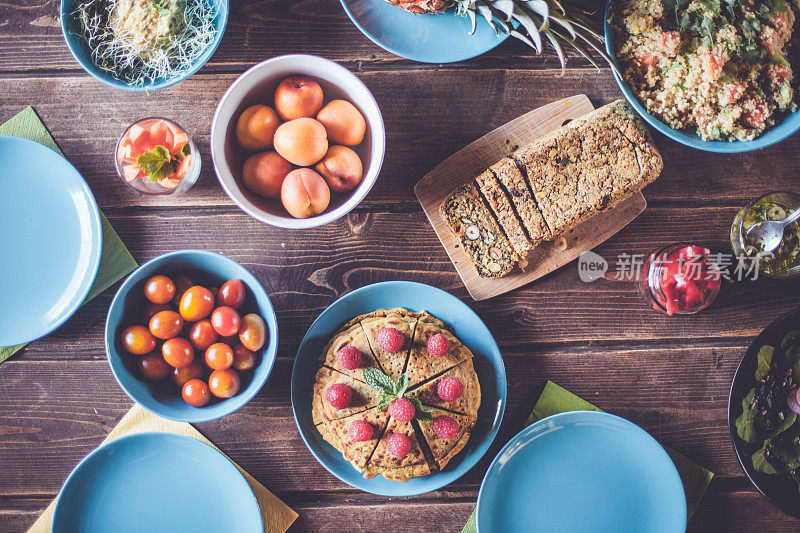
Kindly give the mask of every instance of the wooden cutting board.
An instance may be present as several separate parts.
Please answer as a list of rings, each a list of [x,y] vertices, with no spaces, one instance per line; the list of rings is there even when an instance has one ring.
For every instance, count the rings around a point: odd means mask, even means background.
[[[551,242],[541,243],[527,258],[528,264],[524,270],[517,269],[507,276],[495,279],[483,278],[478,275],[471,261],[439,212],[439,207],[452,190],[477,176],[490,166],[515,150],[560,127],[569,121],[595,110],[586,95],[576,95],[552,103],[534,110],[505,124],[470,144],[440,164],[419,181],[415,187],[416,196],[472,298],[479,301],[503,294],[533,281],[573,261],[585,251],[591,250],[618,232],[643,212],[647,205],[644,197],[640,192],[607,211],[597,215],[563,235],[567,245],[565,249],[561,249]]]

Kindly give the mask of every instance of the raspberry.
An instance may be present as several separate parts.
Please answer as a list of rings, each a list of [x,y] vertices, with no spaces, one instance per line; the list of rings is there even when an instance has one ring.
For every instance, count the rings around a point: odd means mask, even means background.
[[[464,387],[459,379],[451,376],[452,377],[446,377],[440,380],[437,385],[437,393],[442,400],[449,402],[454,401],[462,395],[464,391]]]
[[[325,395],[330,405],[339,410],[346,408],[350,405],[352,398],[353,391],[348,385],[341,383],[336,383],[327,388]]]
[[[360,367],[362,360],[360,351],[352,345],[346,345],[337,352],[337,363],[343,368],[347,370],[354,370]]]
[[[390,454],[398,458],[404,458],[411,450],[411,443],[409,437],[402,433],[396,433],[389,436],[387,440],[387,448]]]
[[[349,424],[348,432],[350,437],[354,442],[363,442],[372,439],[374,430],[371,424],[363,420],[355,420]]]
[[[443,356],[449,351],[449,341],[445,335],[438,333],[429,338],[427,341],[427,349],[428,353],[436,357]]]
[[[414,404],[406,398],[397,398],[389,404],[388,409],[390,416],[397,420],[399,422],[407,422],[414,418],[416,412]]]
[[[452,417],[446,416],[440,416],[433,420],[433,430],[438,437],[444,439],[454,439],[457,435],[459,431],[459,425]]]
[[[377,341],[380,347],[385,351],[389,353],[393,353],[401,350],[405,343],[405,336],[400,331],[395,328],[387,328],[385,327],[378,331],[377,336]]]

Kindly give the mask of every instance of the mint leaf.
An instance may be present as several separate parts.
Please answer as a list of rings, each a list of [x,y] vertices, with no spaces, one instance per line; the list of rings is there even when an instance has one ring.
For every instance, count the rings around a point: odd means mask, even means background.
[[[427,410],[422,404],[420,400],[415,396],[409,396],[407,397],[414,405],[416,410],[415,419],[422,421],[432,421],[431,411]]]
[[[393,381],[385,374],[376,368],[370,367],[363,370],[364,382],[374,390],[383,394],[394,397],[395,385]]]
[[[407,376],[404,372],[398,380],[394,385],[394,391],[395,397],[402,397],[408,387],[408,380]]]
[[[381,393],[380,401],[376,407],[379,410],[386,408],[394,399],[394,398],[391,394]]]
[[[161,145],[156,145],[152,151],[142,153],[137,158],[137,165],[149,176],[151,181],[156,181],[167,177],[174,173],[177,169],[177,162],[173,162],[172,157],[167,148]]]

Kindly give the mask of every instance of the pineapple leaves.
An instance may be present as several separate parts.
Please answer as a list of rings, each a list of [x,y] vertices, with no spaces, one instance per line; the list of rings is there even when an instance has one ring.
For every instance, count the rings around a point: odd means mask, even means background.
[[[497,33],[502,32],[518,39],[527,44],[538,54],[543,52],[546,43],[553,49],[560,62],[563,76],[565,71],[567,59],[564,49],[565,44],[574,49],[595,67],[600,68],[594,57],[595,53],[608,62],[612,69],[617,70],[610,57],[604,50],[604,40],[597,23],[590,18],[594,14],[593,4],[587,0],[573,0],[565,3],[560,0],[454,0],[457,15],[470,17],[470,35],[474,34],[477,28],[477,14],[481,15]]]

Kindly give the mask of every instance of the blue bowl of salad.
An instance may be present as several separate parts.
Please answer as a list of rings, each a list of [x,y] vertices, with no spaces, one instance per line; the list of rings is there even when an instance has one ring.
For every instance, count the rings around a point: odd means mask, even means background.
[[[721,83],[719,96],[715,95],[721,106],[725,98],[725,104],[734,116],[742,101],[754,109],[741,105],[741,115],[733,122],[718,120],[721,114],[706,121],[704,134],[713,138],[713,127],[720,123],[723,131],[720,137],[727,135],[723,128],[732,123],[746,124],[751,121],[757,125],[760,120],[769,120],[770,112],[766,100],[763,108],[752,103],[757,100],[747,93],[758,89],[738,80],[744,76],[732,72],[737,64],[750,65],[741,61],[739,55],[747,53],[756,58],[755,69],[764,66],[765,79],[774,76],[774,72],[784,72],[787,80],[791,79],[792,65],[785,55],[767,53],[758,40],[746,50],[742,49],[729,59],[715,55],[725,36],[726,23],[733,33],[730,42],[735,42],[737,34],[742,32],[742,20],[723,7],[719,13],[710,13],[718,27],[702,26],[702,13],[685,15],[691,8],[677,11],[674,22],[681,27],[681,31],[664,31],[663,38],[658,44],[659,53],[641,55],[642,69],[656,67],[663,54],[671,58],[670,65],[679,65],[682,55],[709,50],[710,75],[720,81],[730,78],[731,83]],[[626,65],[617,55],[617,34],[614,26],[621,23],[616,5],[635,0],[607,0],[605,13],[604,30],[607,52],[615,64],[614,78],[629,103],[648,124],[664,135],[684,145],[704,151],[722,153],[740,153],[764,148],[788,138],[800,129],[800,112],[792,111],[793,105],[787,105],[783,111],[774,110],[774,124],[767,127],[755,137],[747,140],[703,139],[691,122],[697,120],[697,106],[687,111],[679,111],[686,116],[687,128],[677,128],[667,124],[644,107],[626,79],[620,76]],[[759,15],[760,24],[767,26],[770,19],[781,20],[781,12]],[[676,84],[684,90],[694,91],[687,76],[681,76],[677,70],[675,75],[681,77]],[[660,18],[651,17],[654,24],[669,28],[672,24]],[[767,93],[764,98],[777,102],[780,89],[774,94]],[[659,67],[666,86],[671,75]],[[696,48],[693,52],[685,52],[695,46],[702,47],[712,43],[711,49]],[[667,89],[657,96],[672,97]],[[704,72],[708,63],[700,62]],[[782,95],[782,104],[786,104],[786,95]],[[786,81],[787,90],[795,91]],[[799,100],[796,94],[790,100]],[[649,2],[641,2],[642,7]],[[791,36],[791,26],[787,31]],[[703,34],[712,29],[709,35]]]
[[[131,91],[150,91],[174,85],[195,73],[209,60],[219,45],[227,24],[229,8],[229,0],[62,0],[60,10],[61,27],[67,45],[74,58],[93,77],[113,87]]]

